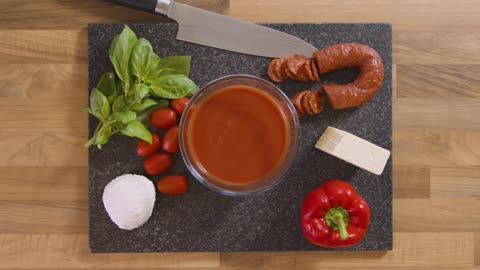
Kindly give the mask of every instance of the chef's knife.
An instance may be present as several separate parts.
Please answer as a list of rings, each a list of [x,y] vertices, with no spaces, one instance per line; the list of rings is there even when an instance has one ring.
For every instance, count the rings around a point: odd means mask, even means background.
[[[194,7],[171,0],[113,0],[114,2],[142,10],[165,15],[178,22],[178,28],[177,39],[190,42],[241,53],[269,57],[280,57],[289,56],[293,54],[302,54],[310,57],[316,49],[315,47],[301,39],[285,33],[266,27],[219,14]]]

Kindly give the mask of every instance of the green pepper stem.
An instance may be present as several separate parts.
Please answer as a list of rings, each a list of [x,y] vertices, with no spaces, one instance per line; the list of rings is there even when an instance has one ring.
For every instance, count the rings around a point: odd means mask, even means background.
[[[339,230],[340,236],[340,237],[342,240],[346,240],[348,237],[348,232],[347,232],[345,223],[343,217],[340,213],[336,213],[335,215],[334,213],[334,221],[337,225]]]
[[[330,208],[324,217],[324,219],[327,225],[333,230],[338,230],[340,235],[341,240],[346,240],[348,237],[348,233],[346,229],[347,225],[349,222],[349,215],[347,211],[343,208],[339,206],[339,207]]]

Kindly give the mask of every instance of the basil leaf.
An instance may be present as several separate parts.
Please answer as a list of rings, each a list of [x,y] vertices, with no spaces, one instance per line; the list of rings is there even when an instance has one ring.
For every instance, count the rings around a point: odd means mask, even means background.
[[[130,95],[132,88],[132,81],[130,80],[128,80],[124,82],[123,88],[125,95],[126,96],[130,96]]]
[[[102,125],[102,126],[98,131],[98,132],[94,134],[94,138],[93,136],[92,139],[87,142],[87,144],[94,144],[99,146],[100,149],[101,147],[101,145],[106,144],[110,138],[113,134],[111,126]],[[93,142],[90,141],[94,140],[93,141]]]
[[[126,127],[126,124],[122,124],[124,123],[117,121],[115,121],[110,124],[112,128],[115,132],[120,130]]]
[[[135,85],[134,94],[135,94],[135,98],[137,102],[141,102],[144,97],[146,97],[150,90],[148,86],[144,84],[140,83],[139,83]]]
[[[171,75],[174,74],[174,69],[172,68],[160,68],[150,73],[144,80],[145,83],[147,84],[151,84],[152,82],[153,81],[159,77],[167,75]]]
[[[135,112],[141,112],[147,108],[157,104],[157,103],[155,100],[151,99],[146,99],[139,103],[140,102],[136,102],[134,103],[128,108],[131,110]]]
[[[127,124],[132,121],[136,119],[137,116],[136,113],[130,110],[125,102],[125,99],[123,95],[118,97],[117,97],[112,106],[112,111],[113,111],[112,115],[113,119],[124,124]]]
[[[142,77],[140,76],[139,76],[147,65],[148,63],[148,56],[151,51],[153,51],[152,47],[149,41],[143,38],[139,38],[136,42],[132,50],[130,60],[130,66],[132,73],[138,77]]]
[[[119,40],[120,35],[119,34],[115,36],[114,37],[110,45],[109,52],[109,58],[112,59],[113,57],[114,52],[114,48],[116,48],[118,40]]]
[[[157,77],[150,81],[150,89],[152,90],[153,94],[159,97],[174,99],[192,95],[198,90],[198,86],[192,81],[187,77],[183,75],[164,75],[166,76]]]
[[[110,105],[107,99],[98,89],[94,88],[91,93],[90,98],[90,108],[91,114],[92,114],[100,120],[102,121],[110,115]]]
[[[116,89],[118,93],[118,95],[120,95],[124,92],[124,88],[123,83],[121,80],[116,80]]]
[[[97,113],[93,112],[93,110],[87,107],[88,108],[82,108],[82,112],[86,112],[94,116],[98,119],[103,122],[104,121],[106,117],[103,116]]]
[[[99,91],[103,93],[107,98],[115,96],[116,97],[117,90],[116,89],[115,75],[112,70],[108,72],[104,73],[100,79],[96,87]],[[113,103],[113,100],[112,102],[109,103]]]
[[[131,53],[134,46],[137,40],[137,38],[135,34],[129,27],[125,25],[124,29],[118,37],[116,36],[112,42],[109,52],[110,59],[113,65],[118,76],[121,80],[125,82],[129,80],[131,75],[129,69],[129,62]]]
[[[114,112],[112,115],[113,119],[114,119],[124,124],[127,124],[135,120],[137,116],[135,112],[128,110],[124,110],[126,111],[122,111]]]
[[[119,112],[123,111],[126,105],[125,102],[124,96],[122,95],[120,96],[118,96],[113,103],[112,107],[112,111],[115,112]]]
[[[84,147],[88,148],[89,147],[92,145],[94,145],[96,140],[96,136],[94,133],[93,137],[88,140],[87,143],[84,144]]]
[[[173,70],[173,74],[181,74],[186,76],[187,77],[189,76],[191,63],[191,56],[184,55],[186,56],[171,56],[161,59],[161,67],[165,67],[172,68]]]
[[[92,145],[98,145],[99,150],[100,149],[102,144],[105,144],[113,134],[111,126],[107,126],[100,122],[97,126],[93,136],[83,145],[88,148]]]
[[[136,120],[131,122],[130,122],[125,128],[120,130],[121,133],[127,136],[134,137],[141,139],[150,143],[152,142],[152,137],[150,131],[140,122]]]
[[[131,73],[137,77],[142,82],[149,74],[158,69],[159,64],[160,62],[160,58],[153,51],[151,44],[145,38],[140,38],[135,44],[135,46],[133,47],[130,59],[130,67]]]

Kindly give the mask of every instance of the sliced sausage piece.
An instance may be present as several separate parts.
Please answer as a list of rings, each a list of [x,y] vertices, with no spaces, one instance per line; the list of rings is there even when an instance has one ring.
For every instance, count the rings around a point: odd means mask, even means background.
[[[334,109],[344,109],[358,106],[366,102],[375,95],[382,84],[384,77],[384,69],[382,59],[374,49],[364,45],[353,43],[346,43],[344,44],[339,44],[324,48],[319,50],[314,53],[314,57],[318,66],[320,75],[338,69],[348,67],[357,67],[361,70],[354,82],[343,85],[323,85],[322,89],[327,96]]]
[[[315,63],[316,62],[312,60],[311,63],[311,68],[314,79],[312,80],[316,81],[320,81],[319,73]]]
[[[305,111],[303,109],[302,100],[304,96],[309,92],[307,91],[303,91],[295,94],[291,99],[292,103],[294,106],[296,110],[299,117],[303,116],[305,113]]]
[[[271,80],[272,80],[276,82],[280,82],[283,80],[276,76],[275,69],[276,64],[278,61],[278,59],[273,59],[269,64],[267,69],[267,73]]]
[[[297,112],[299,116],[303,116],[305,114],[313,115],[322,112],[324,108],[324,98],[319,90],[315,91],[310,91],[306,90],[298,93],[294,95],[291,99],[292,102],[295,107]]]
[[[310,80],[314,81],[315,79],[313,73],[311,63],[314,62],[310,59],[309,59],[305,62],[305,66],[304,68],[308,76],[309,80]]]
[[[297,54],[290,56],[287,61],[288,69],[293,76],[291,77],[294,79],[302,81],[308,81],[309,79],[307,72],[305,69],[305,65],[308,60],[309,60],[306,56],[298,54]]]
[[[295,79],[295,75],[290,71],[291,70],[287,68],[289,67],[285,68],[285,72],[288,79],[296,80]]]
[[[303,112],[305,112],[305,114],[309,114],[310,115],[314,114],[312,109],[310,106],[310,94],[311,92],[307,90],[304,90],[305,94],[302,96],[301,103]]]
[[[286,73],[285,69],[287,68],[287,58],[280,58],[278,62],[277,62],[278,64],[276,66],[275,75],[282,80],[286,80],[289,79],[289,78]]]
[[[320,91],[316,90],[318,91],[310,91],[309,93],[308,100],[309,100],[308,104],[312,113],[313,114],[317,114],[323,111],[324,107],[324,98],[320,92]]]

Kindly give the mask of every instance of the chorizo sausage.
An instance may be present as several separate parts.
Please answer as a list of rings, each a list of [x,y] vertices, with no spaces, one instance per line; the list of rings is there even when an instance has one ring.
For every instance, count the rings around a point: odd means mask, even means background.
[[[278,77],[277,76],[275,71],[278,60],[279,59],[273,59],[269,64],[268,66],[267,73],[271,80],[276,81],[274,82],[279,82],[284,81]]]
[[[311,91],[305,90],[294,95],[291,100],[296,110],[299,117],[308,114],[310,115],[317,114],[323,111],[324,105],[324,98],[320,92],[321,91]]]
[[[313,81],[320,81],[319,73],[315,63],[315,61],[311,61],[311,66],[313,77],[314,78]]]
[[[287,64],[288,66],[287,59],[285,58],[280,58],[277,65],[276,64],[276,68],[275,72],[278,78],[279,78],[283,81],[284,80],[289,79],[289,78],[286,72]]]
[[[267,72],[269,77],[274,81],[279,82],[290,79],[304,81],[310,81],[308,80],[319,81],[320,79],[318,73],[313,60],[303,55],[296,54],[289,57],[273,59],[268,66]]]
[[[361,70],[354,82],[343,85],[334,85],[328,84],[322,86],[322,89],[327,96],[334,109],[344,109],[358,106],[366,102],[375,95],[382,84],[384,77],[384,67],[381,58],[375,50],[367,46],[354,43],[346,43],[331,46],[318,50],[313,54],[319,69],[320,75],[327,73],[334,70],[346,67],[357,67]]]
[[[324,98],[320,91],[309,91],[308,102],[308,104],[312,114],[317,114],[322,112],[324,108]]]
[[[307,91],[303,91],[295,94],[291,99],[291,101],[295,108],[299,117],[303,116],[305,113],[303,107],[302,101]]]
[[[287,63],[287,69],[291,72],[286,74],[291,74],[291,79],[294,79],[302,81],[308,81],[309,79],[306,69],[306,63],[309,59],[306,56],[298,54],[296,54],[288,58]],[[309,70],[312,67],[308,67]]]

